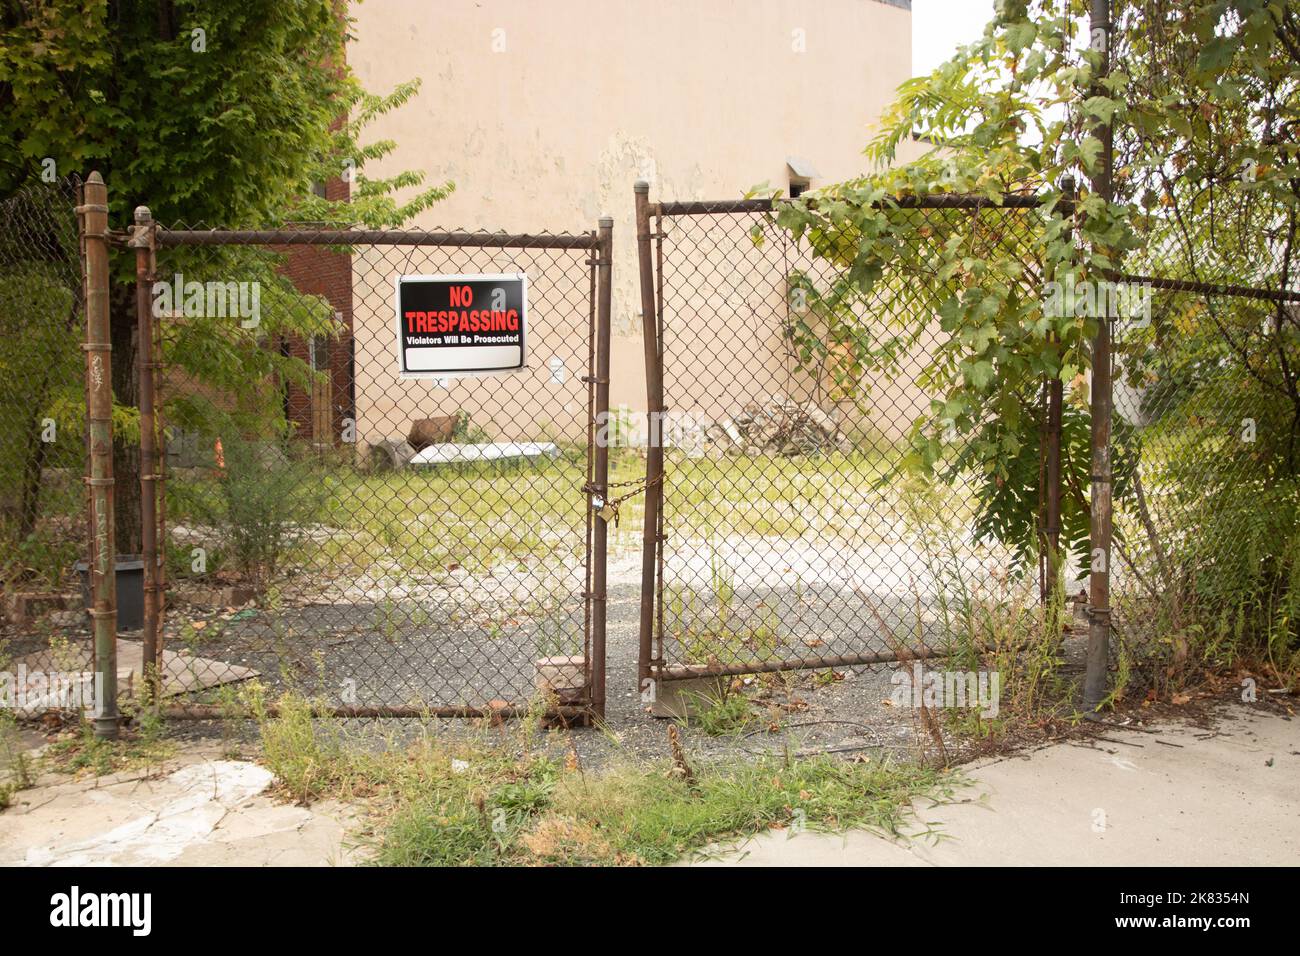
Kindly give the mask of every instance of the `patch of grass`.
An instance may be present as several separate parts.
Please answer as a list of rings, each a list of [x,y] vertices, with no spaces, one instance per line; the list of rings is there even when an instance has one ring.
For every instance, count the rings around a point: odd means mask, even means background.
[[[479,463],[371,474],[341,464],[314,473],[287,466],[281,484],[291,485],[296,501],[309,491],[314,509],[304,520],[320,521],[327,530],[310,540],[292,540],[291,563],[304,567],[440,574],[456,563],[478,574],[507,559],[535,560],[539,555],[575,558],[581,555],[585,501],[572,491],[586,482],[586,448],[560,441],[560,457],[524,463]],[[880,492],[874,488],[897,453],[892,447],[801,458],[731,456],[721,459],[693,458],[671,449],[666,507],[673,526],[701,531],[700,516],[707,516],[720,540],[733,535],[797,537],[805,533],[853,542],[880,524],[862,521],[863,508],[880,508]],[[176,521],[222,526],[235,488],[228,481],[191,477],[177,481],[170,512]],[[622,505],[619,527],[611,529],[611,546],[636,543],[644,513],[644,495],[636,495]],[[610,481],[625,482],[644,476],[645,459],[633,449],[617,449],[611,456]],[[259,503],[274,518],[285,496],[259,493],[275,482],[259,477],[255,488],[237,502],[241,514]],[[734,572],[715,562],[713,588],[725,605]],[[285,525],[258,512],[246,523],[255,531],[280,532]],[[280,540],[268,532],[252,544],[275,544]],[[453,509],[430,509],[430,502],[454,503]],[[236,559],[234,552],[214,557]]]
[[[806,760],[759,759],[752,762],[734,759],[697,768],[688,782],[663,765],[616,768],[597,775],[569,772],[541,758],[522,766],[509,763],[503,776],[492,775],[490,758],[473,778],[453,774],[442,789],[414,800],[396,812],[380,835],[376,862],[387,865],[429,865],[501,863],[563,865],[657,865],[670,863],[716,842],[746,838],[771,829],[843,829],[862,826],[898,835],[912,798],[942,789],[947,781],[931,771],[885,764],[852,764],[825,757]],[[525,803],[510,799],[520,788],[530,796]]]
[[[728,759],[691,768],[681,761],[629,764],[597,773],[582,770],[575,752],[538,745],[536,720],[525,720],[507,729],[482,726],[483,734],[452,742],[429,734],[403,747],[347,747],[336,722],[313,721],[308,700],[287,698],[278,702],[274,717],[264,704],[260,715],[265,761],[289,797],[304,801],[324,796],[365,800],[371,823],[365,836],[379,865],[628,865],[669,863],[713,843],[745,838],[768,830],[869,828],[898,835],[914,797],[948,795],[958,779],[944,772],[893,763],[851,763],[829,757],[806,759],[776,756],[752,760]]]
[[[23,748],[18,737],[16,725],[11,715],[7,713],[0,713],[0,810],[7,809],[15,793],[29,788],[33,785],[32,764],[30,758]]]
[[[87,769],[97,776],[105,776],[114,771],[114,743],[95,737],[91,723],[84,723],[77,734],[54,742],[47,751],[54,771],[75,775]]]
[[[140,709],[133,727],[123,729],[118,739],[109,741],[95,736],[93,724],[84,720],[76,732],[53,742],[45,751],[44,765],[56,772],[74,775],[88,773],[98,777],[124,771],[157,766],[172,753],[172,747],[162,736],[162,722],[150,708]]]
[[[1040,605],[1036,582],[1027,575],[1016,575],[1005,561],[986,554],[982,570],[970,567],[971,548],[964,535],[970,517],[953,509],[950,489],[917,478],[908,482],[901,492],[907,526],[919,547],[936,595],[933,601],[916,592],[914,614],[891,624],[867,597],[863,599],[885,642],[898,656],[900,668],[911,668],[913,649],[926,644],[943,649],[947,656],[930,661],[925,668],[947,684],[950,678],[984,675],[987,689],[997,688],[997,705],[985,714],[983,704],[948,700],[918,707],[913,714],[920,762],[927,762],[927,748],[933,743],[938,761],[948,762],[942,726],[966,738],[998,738],[1057,719],[1076,719],[1070,683],[1061,676],[1063,630],[1069,610],[1061,580],[1046,607]],[[933,613],[933,624],[926,621],[927,612]]]
[[[736,600],[734,573],[713,571],[711,591],[703,592],[688,588],[666,587],[664,627],[679,648],[684,662],[699,664],[737,664],[770,659],[783,645],[780,616],[777,610],[760,602],[754,606]]]
[[[676,449],[667,450],[666,519],[674,527],[698,527],[703,515],[708,520],[725,517],[725,534],[795,538],[810,534],[852,542],[859,541],[865,526],[861,512],[862,507],[880,508],[882,492],[875,487],[886,475],[901,451],[894,445],[885,445],[805,457],[761,456],[692,457]]]
[[[262,687],[255,683],[248,686],[240,695],[260,725],[264,761],[276,775],[279,784],[287,794],[298,803],[306,803],[329,790],[338,790],[344,786],[347,773],[354,769],[336,731],[337,725],[332,723],[318,729],[312,715],[312,701],[297,694],[284,694],[279,701],[273,717]]]
[[[718,697],[707,698],[701,695],[699,699],[702,705],[691,719],[691,724],[710,736],[738,736],[759,720],[745,694],[729,690]]]
[[[816,671],[811,674],[811,682],[814,687],[821,688],[831,686],[844,679],[844,673],[832,669],[828,669],[823,671]]]
[[[412,468],[381,474],[339,473],[328,503],[328,523],[347,533],[324,546],[320,559],[336,564],[348,558],[360,568],[390,561],[409,572],[441,572],[454,563],[478,573],[507,558],[526,558],[581,545],[581,537],[568,533],[585,525],[584,499],[571,492],[585,481],[585,450],[562,445],[560,458],[524,463],[471,463],[434,468]],[[630,460],[625,472],[612,471],[613,480],[636,477]],[[456,505],[444,511],[430,510],[430,502]],[[546,522],[536,521],[536,515],[547,515]]]

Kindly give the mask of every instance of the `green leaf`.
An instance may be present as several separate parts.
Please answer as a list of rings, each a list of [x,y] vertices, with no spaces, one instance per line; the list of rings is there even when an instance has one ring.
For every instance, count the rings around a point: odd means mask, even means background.
[[[1231,63],[1241,43],[1240,39],[1235,36],[1216,36],[1205,45],[1197,59],[1197,70],[1208,73],[1217,73],[1227,68]]]

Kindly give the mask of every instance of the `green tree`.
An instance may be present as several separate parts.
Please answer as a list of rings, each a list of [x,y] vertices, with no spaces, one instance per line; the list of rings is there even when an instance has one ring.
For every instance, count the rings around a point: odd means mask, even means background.
[[[1297,206],[1300,202],[1300,11],[1284,0],[1114,0],[1110,35],[1089,35],[1087,0],[1000,0],[984,34],[931,74],[906,82],[867,150],[873,173],[779,205],[775,220],[834,266],[886,322],[866,335],[839,335],[865,369],[894,369],[939,329],[920,380],[936,397],[914,428],[908,466],[955,481],[970,479],[980,492],[978,530],[995,534],[1027,558],[1038,506],[1042,382],[1059,378],[1066,388],[1064,543],[1087,561],[1088,395],[1071,385],[1087,369],[1101,309],[1048,307],[1050,281],[1069,289],[1114,270],[1192,280],[1295,289]],[[1122,378],[1164,392],[1157,411],[1170,423],[1219,411],[1216,437],[1198,440],[1200,468],[1175,474],[1190,516],[1226,533],[1222,515],[1275,505],[1295,517],[1300,432],[1300,310],[1278,303],[1160,294],[1153,305],[1162,321],[1135,332],[1121,315],[1115,362]],[[1041,196],[1043,207],[984,214],[915,214],[898,198],[950,193]],[[1230,603],[1277,602],[1295,568],[1293,557],[1266,567],[1253,558]],[[1117,424],[1116,492],[1141,496],[1139,455],[1132,430]],[[1231,542],[1185,539],[1178,544],[1201,578],[1163,585],[1198,590],[1230,562],[1203,553]],[[1261,430],[1258,443],[1229,442],[1223,410],[1228,396],[1254,410]],[[1294,553],[1294,521],[1254,521],[1251,549]],[[1099,124],[1114,124],[1114,192],[1109,202],[1091,189],[1105,159]],[[914,161],[897,163],[904,143],[915,139],[932,145]],[[1165,547],[1149,520],[1147,550],[1157,565]],[[1082,187],[1073,208],[1060,202],[1067,177]],[[1292,539],[1266,537],[1290,526]]]
[[[45,0],[3,4],[0,20],[0,198],[37,179],[51,166],[59,176],[99,169],[110,186],[110,227],[127,228],[136,205],[147,204],[158,222],[265,228],[295,220],[380,227],[399,225],[444,196],[451,184],[426,188],[418,170],[372,180],[363,173],[367,163],[390,154],[395,144],[387,139],[360,146],[359,132],[372,118],[400,106],[418,92],[416,83],[403,84],[383,96],[364,92],[344,61],[348,22],[335,0],[272,2],[240,0]],[[256,335],[213,320],[186,325],[184,346],[168,353],[194,379],[219,386],[265,380],[266,375],[304,382],[310,373],[303,363],[260,345],[271,335],[327,332],[328,309],[307,305],[265,312],[274,317]],[[137,405],[132,334],[135,324],[132,256],[114,255],[111,297],[114,396],[124,412],[114,463],[118,480],[118,547],[130,551],[138,545],[138,465],[128,409]],[[290,292],[267,257],[248,252],[192,261],[194,277],[205,268],[221,278],[261,279],[287,299]],[[341,176],[351,179],[350,202],[338,203],[313,195],[313,186]],[[413,190],[399,203],[396,190]],[[274,416],[274,402],[260,410]]]

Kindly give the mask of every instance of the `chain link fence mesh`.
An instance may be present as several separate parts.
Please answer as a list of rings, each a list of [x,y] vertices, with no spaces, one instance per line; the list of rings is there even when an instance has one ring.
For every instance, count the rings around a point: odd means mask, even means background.
[[[1255,589],[1278,541],[1286,540],[1293,509],[1280,466],[1292,474],[1297,446],[1294,406],[1288,396],[1288,358],[1294,359],[1287,329],[1296,306],[1243,294],[1232,295],[1149,289],[1149,311],[1117,322],[1115,364],[1116,450],[1127,474],[1116,502],[1112,600],[1116,652],[1128,661],[1153,656],[1166,662],[1165,677],[1203,662],[1189,653],[1189,644],[1203,643],[1212,659],[1226,652],[1259,610]],[[1210,620],[1206,608],[1227,615]]]
[[[0,655],[29,652],[49,644],[51,608],[60,608],[63,602],[25,601],[25,596],[76,594],[80,590],[74,563],[86,559],[85,421],[84,364],[80,345],[84,338],[84,302],[76,207],[79,202],[80,181],[67,179],[51,183],[32,183],[0,201],[0,417],[0,574],[5,598],[4,641],[0,641]],[[79,619],[68,626],[75,632],[85,624]]]
[[[888,270],[864,296],[851,276],[778,228],[766,212],[737,204],[737,211],[660,215],[656,250],[665,401],[664,513],[655,668],[664,676],[871,664],[948,646],[963,609],[985,600],[1030,601],[1033,573],[1017,576],[1009,548],[973,533],[976,504],[970,481],[917,483],[901,471],[914,421],[939,418],[925,371],[942,336],[937,307],[960,283],[912,283],[904,270]],[[957,234],[986,253],[996,248],[1024,262],[1024,295],[1040,296],[1042,279],[1025,242],[1024,218],[1037,210],[932,208],[894,210],[924,225],[908,259],[925,264],[925,248]],[[945,435],[943,468],[956,468],[964,451],[955,436]]]
[[[946,649],[980,603],[1024,606],[1045,596],[1028,588],[1027,550],[978,531],[978,506],[970,479],[919,483],[901,469],[914,421],[931,430],[943,398],[928,388],[925,367],[941,337],[938,306],[961,286],[909,271],[926,268],[925,245],[960,238],[978,257],[1019,263],[1021,296],[1040,301],[1045,279],[1030,242],[1037,209],[906,207],[889,212],[917,222],[918,248],[901,250],[866,295],[856,292],[846,273],[796,242],[753,203],[681,203],[657,218],[655,255],[666,412],[664,505],[654,665],[662,676],[826,667],[908,656],[917,646]],[[1249,586],[1275,523],[1291,512],[1270,498],[1274,464],[1293,458],[1300,443],[1289,404],[1288,334],[1297,306],[1265,300],[1286,273],[1277,242],[1261,243],[1250,275],[1233,275],[1214,256],[1192,256],[1197,244],[1173,235],[1155,235],[1126,265],[1136,273],[1100,285],[1114,325],[1115,546],[1112,558],[1114,658],[1179,657],[1179,637],[1189,627],[1240,629],[1241,621],[1197,621],[1194,615]],[[1062,499],[1065,600],[1086,601],[1088,375],[1082,374],[1063,388]],[[1040,536],[1047,492],[1040,430],[1037,476],[1022,476],[1019,494],[1037,498]],[[1240,284],[1241,289],[1181,291],[1160,284],[1167,279]],[[946,440],[940,474],[962,462],[966,449]]]
[[[527,706],[543,683],[568,704],[586,701],[590,682],[589,513],[583,488],[591,479],[595,270],[594,237],[521,236],[508,246],[489,233],[456,233],[398,244],[312,245],[195,244],[162,236],[156,283],[172,286],[172,308],[159,310],[162,357],[158,396],[166,438],[167,670],[190,701],[219,701],[253,676],[273,695],[289,689],[334,707],[481,711]],[[528,369],[507,377],[404,379],[398,375],[395,350],[394,276],[502,273],[528,274]],[[229,291],[226,310],[213,314],[207,292],[216,285]]]

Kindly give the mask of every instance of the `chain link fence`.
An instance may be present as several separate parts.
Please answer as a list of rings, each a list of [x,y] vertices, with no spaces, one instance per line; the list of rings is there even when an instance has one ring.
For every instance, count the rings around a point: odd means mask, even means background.
[[[1177,281],[1147,287],[1144,311],[1117,324],[1115,367],[1116,452],[1124,493],[1116,499],[1112,606],[1119,668],[1139,659],[1159,660],[1158,682],[1231,659],[1235,642],[1267,619],[1281,595],[1259,587],[1271,580],[1270,563],[1285,560],[1275,549],[1288,539],[1296,511],[1289,482],[1300,447],[1295,410],[1292,329],[1299,292],[1236,287],[1230,291],[1179,288]]]
[[[133,584],[119,572],[117,667],[127,681],[156,679],[170,713],[213,717],[246,709],[254,681],[272,696],[293,689],[331,713],[363,715],[519,713],[542,693],[571,713],[598,713],[604,701],[605,525],[623,505],[629,527],[646,514],[639,664],[641,680],[858,667],[951,653],[973,606],[1030,609],[1047,596],[1040,556],[1060,536],[1067,596],[1080,594],[1087,565],[1088,376],[1063,384],[1056,427],[1050,387],[1024,399],[1039,436],[1022,451],[1013,491],[1035,515],[1029,538],[997,534],[967,463],[968,445],[929,429],[944,481],[919,481],[904,465],[917,451],[915,424],[942,419],[942,404],[925,371],[944,339],[939,307],[963,280],[912,282],[937,243],[958,235],[984,258],[1019,262],[1021,298],[1040,299],[1045,281],[1029,240],[1042,213],[1033,200],[1000,204],[946,196],[893,210],[917,225],[915,241],[864,295],[851,277],[776,226],[769,201],[638,203],[651,418],[645,479],[610,482],[608,452],[628,423],[608,419],[609,236],[451,232],[228,231],[144,225],[112,241],[137,255],[144,296],[110,295],[113,323],[138,323],[137,354],[112,357],[137,369],[141,408],[114,409],[117,442],[142,461],[114,490],[120,525],[143,528],[143,623],[123,617]],[[1162,649],[1176,669],[1189,627],[1244,628],[1245,622],[1199,620],[1207,606],[1247,613],[1262,554],[1294,511],[1275,475],[1298,455],[1290,340],[1299,296],[1187,271],[1154,240],[1117,275],[1134,299],[1114,323],[1115,541],[1112,560],[1115,666]],[[12,425],[0,438],[0,528],[6,598],[81,590],[75,564],[87,551],[82,269],[77,242],[77,183],[31,187],[0,204],[0,321],[5,322],[0,400]],[[529,278],[529,368],[509,377],[402,378],[395,353],[395,275],[527,274]],[[10,651],[41,651],[87,624],[75,606],[69,622],[5,625]],[[1048,465],[1054,440],[1062,461],[1055,503]],[[121,261],[112,281],[129,287]]]
[[[1011,549],[971,530],[978,523],[975,490],[968,480],[924,483],[912,480],[901,467],[913,450],[913,422],[934,417],[944,398],[927,384],[926,368],[943,337],[938,314],[941,300],[960,283],[915,283],[903,269],[888,272],[864,295],[854,278],[774,223],[771,202],[660,203],[652,207],[653,293],[663,397],[662,511],[656,535],[653,640],[643,645],[642,680],[869,665],[947,651],[963,608],[984,600],[1029,600],[1033,575],[1017,578]],[[996,251],[1025,263],[1023,295],[1041,295],[1042,273],[1029,255],[1025,222],[1037,209],[937,203],[894,211],[923,225],[908,259],[924,263],[926,248],[958,233],[987,255]],[[941,470],[960,468],[965,450],[955,436],[944,436]]]
[[[1090,544],[1090,374],[1021,397],[1038,437],[1021,445],[1006,481],[971,475],[969,443],[943,436],[935,474],[947,480],[919,481],[905,463],[918,454],[916,436],[931,436],[948,397],[931,389],[927,366],[943,340],[942,301],[961,290],[962,276],[938,282],[926,246],[958,239],[974,258],[1016,263],[1019,299],[1041,303],[1049,287],[1031,242],[1044,212],[1031,197],[1001,202],[947,196],[905,201],[888,213],[915,223],[916,248],[900,249],[864,295],[856,278],[775,225],[767,200],[644,204],[641,278],[652,344],[649,402],[663,411],[663,451],[646,474],[663,489],[647,552],[646,590],[655,608],[642,618],[642,681],[875,664],[978,647],[981,636],[970,632],[972,608],[1027,609],[1051,598],[1050,554],[1061,554],[1060,601],[1088,606],[1087,573],[1097,556]],[[1175,666],[1186,665],[1191,629],[1242,630],[1247,603],[1269,597],[1248,592],[1280,523],[1294,512],[1271,480],[1277,464],[1299,455],[1287,341],[1299,295],[1277,289],[1277,248],[1261,248],[1257,285],[1228,285],[1220,269],[1208,283],[1176,266],[1184,258],[1153,237],[1122,273],[1092,283],[1112,325],[1115,537],[1110,569],[1119,686],[1133,661],[1166,655]],[[1198,621],[1207,607],[1234,607],[1238,620]],[[1017,509],[1034,514],[1027,533],[999,517]]]
[[[272,234],[213,232],[188,226],[158,230],[153,286],[157,334],[158,475],[166,475],[157,524],[168,583],[160,665],[171,712],[205,717],[238,700],[240,687],[254,678],[271,697],[290,689],[344,715],[519,713],[542,694],[557,698],[560,709],[598,709],[603,699],[603,616],[593,622],[594,529],[586,491],[602,482],[591,436],[597,422],[597,298],[603,246],[598,234],[504,236],[485,232],[330,233],[306,228]],[[399,374],[395,342],[395,276],[526,273],[528,368],[506,377],[407,378]]]
[[[65,595],[80,590],[75,564],[86,558],[85,416],[84,363],[82,355],[84,300],[76,208],[80,201],[79,180],[29,184],[0,202],[0,414],[5,425],[0,430],[0,575],[5,599],[4,636],[0,656],[25,654],[48,646],[51,613],[67,613]],[[74,613],[67,623],[73,632],[81,629],[85,621]]]

